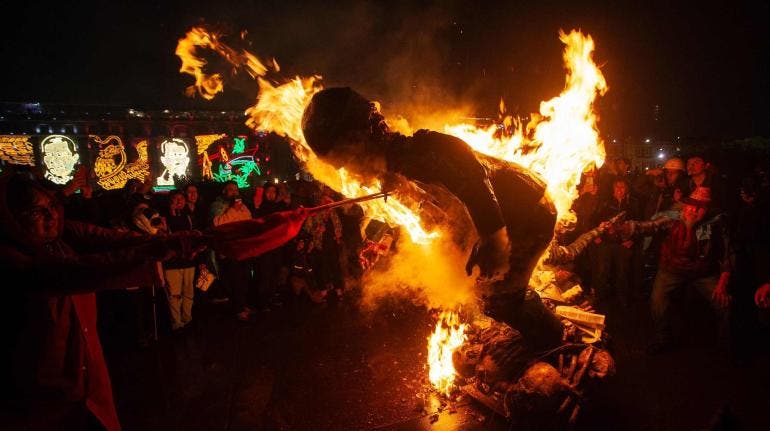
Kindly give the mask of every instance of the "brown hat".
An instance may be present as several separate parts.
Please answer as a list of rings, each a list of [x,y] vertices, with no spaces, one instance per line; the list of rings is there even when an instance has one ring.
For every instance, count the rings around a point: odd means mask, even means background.
[[[696,189],[687,197],[682,198],[682,203],[695,206],[702,208],[707,208],[711,207],[711,191],[709,187],[696,187]]]

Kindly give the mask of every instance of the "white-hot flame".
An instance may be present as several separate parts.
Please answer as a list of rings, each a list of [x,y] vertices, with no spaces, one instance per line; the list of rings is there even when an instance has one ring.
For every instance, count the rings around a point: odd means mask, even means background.
[[[445,131],[466,141],[477,151],[499,158],[517,163],[539,174],[547,184],[547,192],[554,204],[561,220],[575,221],[570,209],[578,195],[576,187],[583,172],[592,166],[600,166],[604,163],[605,152],[596,124],[597,118],[592,109],[597,95],[603,95],[607,90],[606,82],[601,72],[592,59],[594,44],[592,38],[576,31],[566,34],[560,31],[560,40],[566,45],[563,56],[567,70],[565,90],[557,97],[541,103],[539,115],[534,114],[525,130],[517,119],[506,117],[505,121],[507,133],[500,133],[497,126],[482,128],[467,124],[447,125]]]
[[[429,380],[435,389],[447,395],[449,395],[453,387],[456,375],[456,372],[452,360],[452,354],[467,338],[465,332],[467,325],[460,322],[458,313],[450,311],[442,311],[437,322],[434,330],[428,339],[428,352]]]

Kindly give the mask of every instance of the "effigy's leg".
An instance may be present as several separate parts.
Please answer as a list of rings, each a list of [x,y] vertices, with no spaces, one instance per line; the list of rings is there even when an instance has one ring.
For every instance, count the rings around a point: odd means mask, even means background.
[[[552,238],[556,217],[549,203],[543,198],[545,191],[543,184],[530,176],[524,169],[511,164],[506,164],[493,171],[489,177],[506,223],[511,249],[509,270],[503,280],[494,284],[485,297],[485,313],[494,319],[508,323],[521,332],[528,344],[537,351],[559,346],[562,340],[562,326],[560,320],[543,305],[537,294],[528,290],[528,282],[540,256],[544,253]]]

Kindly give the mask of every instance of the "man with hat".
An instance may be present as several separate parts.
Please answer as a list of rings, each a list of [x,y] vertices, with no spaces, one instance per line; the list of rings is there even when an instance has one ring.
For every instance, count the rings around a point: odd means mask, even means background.
[[[649,218],[660,211],[666,211],[679,204],[683,194],[688,188],[685,165],[681,158],[673,157],[666,161],[662,168],[656,168],[647,170],[646,174],[654,177],[653,186],[648,188],[653,190],[649,193],[644,212],[645,218]]]
[[[654,354],[669,350],[675,346],[671,327],[672,307],[672,296],[683,289],[695,289],[710,302],[719,320],[719,337],[720,346],[725,347],[729,337],[729,312],[732,299],[727,288],[734,261],[723,213],[716,211],[711,203],[711,189],[704,187],[698,187],[687,197],[682,198],[683,207],[680,217],[676,219],[665,217],[646,222],[631,221],[624,224],[623,231],[626,236],[643,235],[664,231],[666,235],[661,246],[659,269],[654,280],[651,297],[651,310],[656,332],[654,340],[648,347],[648,353]]]

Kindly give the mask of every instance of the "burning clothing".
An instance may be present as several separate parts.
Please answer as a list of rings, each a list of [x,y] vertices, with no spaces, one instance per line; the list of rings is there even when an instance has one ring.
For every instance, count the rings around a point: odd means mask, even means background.
[[[303,118],[303,131],[308,144],[318,156],[336,166],[343,166],[355,174],[378,177],[383,180],[386,188],[398,187],[398,192],[408,194],[417,202],[431,201],[432,196],[425,193],[425,189],[438,188],[463,205],[469,214],[477,233],[481,238],[480,267],[485,259],[499,259],[501,254],[508,253],[502,260],[508,260],[509,267],[504,285],[522,298],[535,262],[550,242],[555,222],[555,215],[549,202],[544,196],[545,185],[526,170],[516,165],[475,152],[463,141],[455,137],[422,129],[410,137],[391,132],[374,104],[348,88],[331,88],[317,93],[306,109]],[[510,251],[503,251],[503,246],[484,251],[484,246],[494,243],[489,239],[504,229],[507,233]]]
[[[385,188],[407,195],[416,202],[431,201],[433,195],[426,193],[426,189],[437,189],[465,207],[480,239],[469,260],[467,271],[478,265],[483,275],[492,275],[507,263],[507,270],[502,281],[494,285],[488,300],[490,316],[510,322],[531,340],[551,344],[561,341],[561,324],[539,304],[539,300],[525,301],[529,278],[540,256],[548,245],[552,236],[556,217],[550,202],[545,196],[545,185],[527,170],[517,165],[476,152],[465,142],[455,137],[422,129],[410,137],[391,132],[375,105],[349,88],[330,88],[315,94],[303,115],[303,132],[309,146],[323,160],[337,167],[344,167],[354,174],[382,179]],[[528,322],[512,322],[512,316],[531,318]],[[526,304],[534,308],[520,313],[516,311]],[[461,230],[465,238],[474,236],[472,231]],[[452,224],[453,220],[445,220],[445,225]]]

